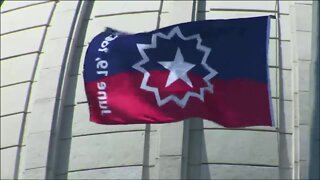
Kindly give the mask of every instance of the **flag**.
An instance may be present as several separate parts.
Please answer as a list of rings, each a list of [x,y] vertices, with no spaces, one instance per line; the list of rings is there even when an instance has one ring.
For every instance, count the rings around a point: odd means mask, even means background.
[[[193,117],[198,117],[213,121],[225,127],[240,127],[261,125],[266,126],[272,126],[272,121],[267,61],[269,30],[269,16],[261,17],[221,20],[211,20],[191,22],[178,24],[148,32],[133,34],[123,33],[111,30],[98,34],[90,43],[86,53],[83,73],[86,93],[88,101],[91,121],[101,124],[115,124],[170,123]]]

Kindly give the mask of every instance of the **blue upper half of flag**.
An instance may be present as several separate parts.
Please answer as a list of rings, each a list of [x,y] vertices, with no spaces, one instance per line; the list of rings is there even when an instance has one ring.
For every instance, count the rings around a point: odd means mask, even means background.
[[[194,73],[203,76],[207,75],[208,71],[201,62],[205,55],[205,51],[203,51],[199,45],[211,50],[206,59],[206,64],[218,72],[214,79],[221,79],[225,80],[232,79],[243,79],[254,80],[266,83],[268,82],[267,67],[267,53],[269,33],[269,16],[259,17],[222,20],[213,20],[199,21],[179,24],[163,28],[148,32],[133,34],[119,34],[112,32],[103,32],[97,35],[91,42],[87,51],[84,68],[85,71],[84,78],[86,82],[98,80],[107,74],[99,74],[94,70],[98,67],[97,62],[101,59],[108,63],[106,64],[100,64],[99,68],[104,67],[109,77],[110,76],[121,73],[138,72],[133,66],[143,59],[141,51],[138,47],[140,45],[149,45],[149,47],[143,50],[149,60],[141,66],[148,71],[166,69],[158,62],[165,61],[173,61],[178,49],[181,51],[184,61],[195,65],[188,73]],[[160,36],[155,37],[155,34],[168,36],[173,29],[178,27],[182,35],[187,38],[183,39],[177,35],[167,38]],[[202,40],[199,44],[199,39],[193,38],[198,36]],[[156,44],[153,43],[152,38],[156,38]],[[106,42],[106,38],[111,41]]]

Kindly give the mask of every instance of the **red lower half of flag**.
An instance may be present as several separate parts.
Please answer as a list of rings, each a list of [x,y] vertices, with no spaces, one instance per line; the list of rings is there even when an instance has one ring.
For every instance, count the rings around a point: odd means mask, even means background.
[[[213,93],[206,90],[203,96],[203,101],[196,97],[190,97],[187,101],[185,107],[178,106],[175,101],[171,100],[159,107],[154,92],[141,88],[141,84],[144,74],[131,72],[118,74],[106,77],[97,81],[90,82],[86,82],[85,85],[89,106],[90,114],[90,120],[100,124],[128,124],[151,123],[167,123],[174,122],[193,117],[200,117],[217,123],[226,127],[234,127],[257,126],[261,125],[268,126],[272,126],[270,98],[267,84],[253,80],[243,79],[231,79],[227,80],[216,78],[210,81],[213,86]],[[189,75],[192,85],[188,85],[181,80],[178,80],[166,88],[165,85],[168,74],[160,71],[151,71],[147,84],[149,87],[158,88],[160,97],[162,99],[170,95],[174,95],[179,98],[183,98],[187,91],[199,93],[201,87],[208,86],[201,76]]]

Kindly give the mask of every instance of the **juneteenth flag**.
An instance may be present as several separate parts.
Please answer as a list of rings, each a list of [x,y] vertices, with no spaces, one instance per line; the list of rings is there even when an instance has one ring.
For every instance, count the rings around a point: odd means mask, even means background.
[[[167,123],[179,121],[191,117],[198,117],[213,121],[226,127],[262,126],[272,126],[272,121],[267,60],[270,17],[261,17],[221,20],[208,20],[178,24],[148,32],[133,34],[121,33],[113,30],[100,33],[90,43],[86,53],[84,68],[84,75],[85,89],[88,101],[91,121],[101,124],[118,124]]]

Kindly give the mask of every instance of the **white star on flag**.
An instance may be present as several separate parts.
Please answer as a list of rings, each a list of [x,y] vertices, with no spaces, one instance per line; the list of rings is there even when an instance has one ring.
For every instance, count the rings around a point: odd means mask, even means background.
[[[164,67],[170,71],[165,87],[167,87],[177,80],[180,79],[184,81],[186,83],[191,87],[193,87],[191,81],[187,75],[187,72],[192,69],[195,65],[184,61],[180,48],[178,48],[174,59],[173,61],[162,61],[157,63],[161,64]]]
[[[210,93],[213,93],[213,86],[210,81],[217,73],[217,71],[210,67],[206,62],[211,51],[211,48],[204,45],[202,45],[202,40],[199,34],[196,34],[188,36],[184,36],[180,29],[178,25],[172,29],[167,35],[159,32],[153,34],[151,40],[151,44],[137,44],[137,47],[142,59],[131,67],[139,71],[144,74],[140,87],[142,89],[154,93],[158,106],[162,106],[170,101],[174,101],[177,105],[184,109],[190,97],[194,97],[200,99],[198,100],[204,101],[204,94],[206,90]],[[199,92],[190,91],[186,91],[184,96],[181,98],[173,94],[163,98],[160,96],[159,87],[148,86],[148,81],[150,77],[150,72],[141,66],[153,60],[146,54],[145,50],[158,48],[157,45],[157,41],[159,38],[167,40],[171,40],[174,36],[178,36],[181,39],[185,41],[193,40],[197,40],[197,45],[196,43],[195,49],[204,53],[203,57],[197,60],[201,66],[208,71],[208,74],[202,78],[206,82],[207,86],[201,87]],[[175,57],[173,61],[163,61],[157,62],[162,66],[170,71],[169,75],[166,82],[166,87],[170,86],[173,83],[179,79],[183,81],[191,87],[193,87],[192,83],[187,74],[196,64],[192,64],[188,62],[184,61],[183,56],[179,47],[178,48]]]

